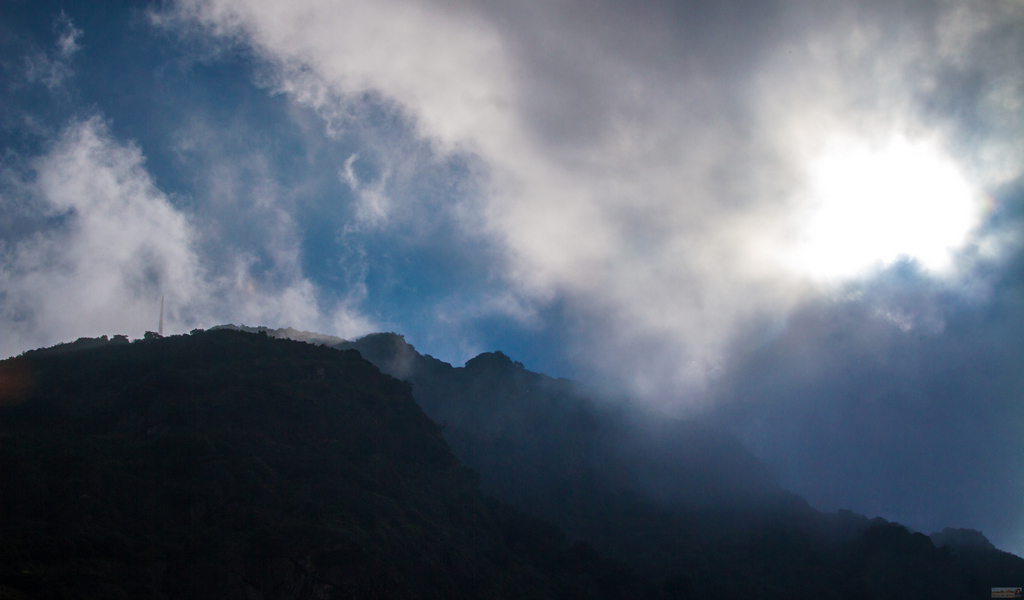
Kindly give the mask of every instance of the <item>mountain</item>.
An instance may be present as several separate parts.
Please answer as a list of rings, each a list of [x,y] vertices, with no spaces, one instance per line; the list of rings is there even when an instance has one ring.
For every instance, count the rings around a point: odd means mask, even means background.
[[[292,327],[273,329],[263,326],[249,326],[243,325],[228,324],[212,327],[211,330],[228,329],[252,333],[265,333],[272,337],[305,342],[318,345],[328,345],[332,346],[344,343],[348,341],[340,337],[301,330],[297,330]]]
[[[0,599],[51,598],[631,598],[657,600],[676,598],[982,598],[994,587],[1024,582],[1024,560],[996,549],[977,531],[949,530],[926,536],[896,524],[843,511],[824,515],[776,485],[767,470],[730,438],[694,423],[670,420],[595,399],[576,383],[530,372],[501,353],[486,353],[457,368],[419,353],[396,334],[379,334],[329,347],[228,328],[171,337],[82,339],[0,362]]]
[[[478,476],[450,451],[439,426],[426,417],[411,397],[409,385],[384,374],[357,353],[225,329],[163,338],[155,335],[130,343],[124,338],[83,339],[0,362],[0,598],[211,598],[224,599],[401,598],[629,598],[638,595],[638,580],[621,564],[602,558],[585,543],[570,544],[556,527],[482,495]]]
[[[768,598],[815,597],[915,598],[988,596],[988,587],[1024,583],[1024,560],[995,549],[978,532],[938,533],[933,539],[896,524],[843,511],[826,515],[814,510],[802,499],[780,488],[766,468],[730,437],[697,424],[599,400],[577,383],[533,373],[500,352],[482,354],[458,368],[417,352],[401,335],[384,333],[334,345],[341,349],[356,349],[384,372],[412,383],[412,393],[427,415],[441,424],[454,452],[481,475],[484,490],[524,511],[552,520],[576,539],[586,540],[602,553],[627,563],[648,580],[664,583],[671,596]]]

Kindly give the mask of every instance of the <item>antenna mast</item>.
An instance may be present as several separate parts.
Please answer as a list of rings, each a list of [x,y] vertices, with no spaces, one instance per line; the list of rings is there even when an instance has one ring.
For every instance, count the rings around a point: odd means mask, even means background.
[[[159,328],[158,332],[161,337],[163,336],[163,328],[164,306],[164,297],[162,294],[161,299],[161,303],[159,323]]]

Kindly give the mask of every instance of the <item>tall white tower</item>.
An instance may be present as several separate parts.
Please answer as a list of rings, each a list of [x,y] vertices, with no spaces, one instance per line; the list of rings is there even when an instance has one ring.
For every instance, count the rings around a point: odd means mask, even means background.
[[[160,312],[159,325],[158,332],[161,337],[163,336],[163,328],[164,306],[164,297],[162,294],[161,299],[161,305]]]

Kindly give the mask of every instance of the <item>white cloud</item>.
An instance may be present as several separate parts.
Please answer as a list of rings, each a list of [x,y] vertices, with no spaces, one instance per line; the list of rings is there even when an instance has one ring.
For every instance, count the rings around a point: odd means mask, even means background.
[[[144,158],[136,147],[116,142],[98,117],[69,126],[47,154],[33,161],[34,181],[21,183],[37,205],[59,224],[7,245],[0,260],[0,328],[4,331],[0,351],[5,356],[36,347],[87,336],[122,333],[138,338],[145,330],[157,330],[161,295],[167,299],[166,332],[178,332],[231,320],[272,325],[289,324],[348,335],[368,332],[371,325],[346,303],[322,309],[313,285],[298,272],[284,273],[276,286],[258,282],[252,275],[252,263],[244,256],[234,256],[231,275],[218,275],[197,251],[200,234],[188,215],[175,208],[165,194],[158,190],[144,167]]]
[[[194,237],[188,222],[153,185],[142,167],[142,158],[137,148],[113,144],[100,120],[94,119],[71,126],[48,154],[36,161],[34,190],[37,201],[63,222],[61,226],[26,239],[9,248],[0,272],[5,293],[0,307],[5,333],[2,350],[5,354],[82,335],[106,333],[133,333],[156,328],[161,293],[167,295],[170,306],[179,306],[196,294],[201,283],[198,261],[191,249]]]

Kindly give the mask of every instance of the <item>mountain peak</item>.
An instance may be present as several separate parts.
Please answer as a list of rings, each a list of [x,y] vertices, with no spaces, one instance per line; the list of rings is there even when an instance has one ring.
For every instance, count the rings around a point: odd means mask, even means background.
[[[274,329],[264,326],[252,326],[229,324],[213,326],[210,330],[228,329],[252,333],[258,333],[263,332],[272,337],[310,343],[318,345],[328,345],[332,346],[346,342],[347,340],[336,336],[295,329],[291,327],[287,327]]]
[[[929,536],[932,540],[936,547],[947,547],[951,549],[968,548],[987,550],[995,550],[994,546],[981,532],[971,529],[960,529],[947,527],[940,532],[934,533]]]
[[[354,341],[343,341],[332,346],[339,349],[356,349],[368,360],[374,364],[384,372],[398,379],[408,379],[415,371],[418,363],[424,359],[416,352],[414,347],[406,341],[403,335],[391,332],[369,334]]]
[[[524,368],[523,364],[513,360],[500,351],[494,351],[480,354],[466,362],[465,367],[467,371],[475,372],[489,370],[505,371],[517,368]]]

